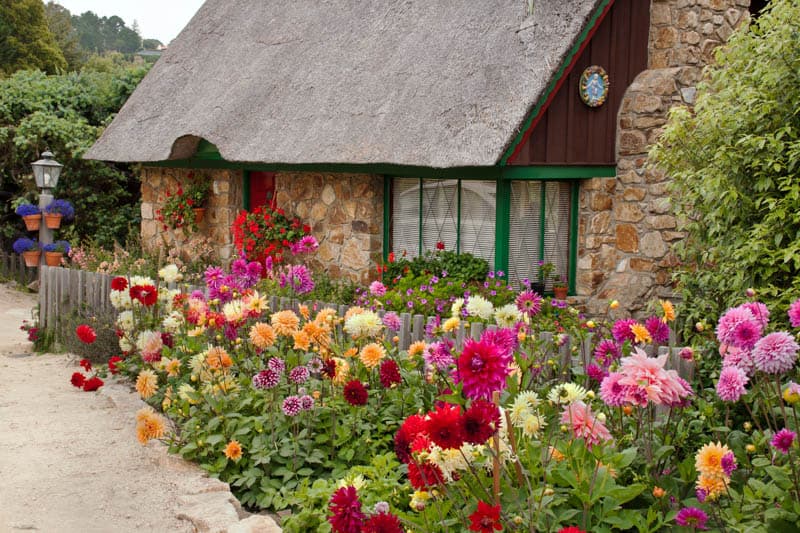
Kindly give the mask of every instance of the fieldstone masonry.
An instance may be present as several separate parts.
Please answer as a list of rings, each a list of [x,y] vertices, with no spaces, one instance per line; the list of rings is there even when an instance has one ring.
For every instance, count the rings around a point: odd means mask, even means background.
[[[616,299],[622,304],[617,312],[621,315],[642,311],[652,299],[673,297],[670,269],[677,263],[670,246],[685,236],[671,210],[667,176],[648,165],[647,150],[657,139],[666,120],[669,108],[677,104],[693,105],[695,96],[695,87],[702,76],[702,68],[713,61],[714,49],[726,41],[736,27],[747,18],[749,0],[654,0],[651,5],[651,20],[648,69],[640,74],[627,89],[618,117],[617,144],[617,179],[600,178],[589,180],[581,186],[577,283],[577,303],[584,304],[589,315],[605,314],[609,300]]]
[[[332,277],[344,277],[364,283],[373,280],[377,274],[376,267],[381,258],[383,233],[383,177],[365,174],[299,173],[287,173],[276,174],[276,204],[297,216],[312,227],[312,233],[320,243],[320,247],[308,262],[311,267],[327,271]]]
[[[160,248],[183,247],[192,236],[189,232],[182,230],[164,229],[162,224],[157,220],[157,210],[164,202],[168,192],[175,194],[179,185],[187,183],[190,169],[158,167],[143,167],[141,175],[141,190],[142,196],[141,213],[142,217],[141,236],[143,248],[156,251]],[[230,228],[237,214],[243,208],[242,171],[222,169],[201,169],[194,172],[202,172],[212,177],[212,187],[206,206],[205,218],[199,225],[198,231],[213,242],[220,259],[227,260],[233,255],[233,243]]]

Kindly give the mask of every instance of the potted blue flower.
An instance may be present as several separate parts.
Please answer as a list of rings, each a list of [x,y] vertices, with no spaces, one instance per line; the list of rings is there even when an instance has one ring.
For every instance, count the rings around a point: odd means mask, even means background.
[[[23,218],[26,225],[26,229],[29,231],[35,231],[39,229],[40,224],[42,217],[41,211],[39,207],[33,204],[25,202],[21,204],[16,208],[15,213]]]
[[[69,242],[64,240],[59,240],[52,243],[43,245],[42,249],[45,253],[45,261],[48,266],[60,266],[64,255],[69,253],[71,248]]]
[[[68,222],[74,218],[74,209],[72,205],[69,201],[62,199],[55,199],[44,208],[44,217],[48,228],[53,229],[59,228],[62,221]]]
[[[41,253],[37,239],[32,239],[25,237],[23,237],[16,240],[13,244],[13,249],[15,253],[22,255],[25,260],[26,266],[30,267],[34,267],[38,266]]]

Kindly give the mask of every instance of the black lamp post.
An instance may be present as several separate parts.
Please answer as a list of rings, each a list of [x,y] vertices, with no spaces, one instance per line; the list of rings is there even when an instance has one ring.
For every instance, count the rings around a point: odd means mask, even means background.
[[[52,192],[57,185],[58,181],[63,165],[53,159],[53,155],[50,151],[46,151],[40,155],[43,158],[31,164],[34,173],[36,184],[40,189],[39,202],[39,207],[41,211],[54,200]],[[49,244],[53,242],[53,231],[49,229],[45,223],[41,223],[39,233],[39,239],[40,245]],[[44,260],[44,254],[42,254],[40,261],[40,266]]]

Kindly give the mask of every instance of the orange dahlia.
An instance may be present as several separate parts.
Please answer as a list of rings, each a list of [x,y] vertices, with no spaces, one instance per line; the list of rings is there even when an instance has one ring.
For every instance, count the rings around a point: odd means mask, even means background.
[[[284,310],[272,314],[271,321],[272,326],[278,335],[291,336],[298,329],[299,319],[293,311],[289,310]]]
[[[308,351],[310,347],[310,343],[311,341],[307,333],[301,330],[295,332],[292,334],[294,341],[294,348],[299,350]]]
[[[366,367],[371,369],[380,364],[381,360],[385,357],[386,353],[384,348],[382,345],[375,343],[369,343],[362,348],[359,358]]]
[[[273,328],[269,324],[258,322],[251,327],[249,334],[250,339],[254,346],[261,349],[265,349],[271,346],[275,341],[276,336]]]
[[[638,323],[635,323],[630,326],[631,333],[634,335],[634,343],[648,343],[652,342],[651,336],[649,332],[645,326]]]
[[[208,350],[206,358],[206,362],[209,367],[215,369],[225,369],[231,367],[233,363],[232,359],[224,348],[220,347],[213,347]]]
[[[716,443],[708,443],[699,450],[696,455],[695,467],[699,473],[708,478],[720,478],[727,477],[722,465],[722,459],[726,454],[730,453],[730,449],[726,446],[718,442]]]
[[[137,440],[143,445],[152,439],[159,439],[163,437],[165,432],[165,423],[163,418],[148,407],[146,407],[139,410],[136,415],[137,425],[136,431],[137,433]]]
[[[237,440],[231,440],[227,445],[224,451],[225,456],[229,459],[234,461],[238,461],[242,456],[242,448],[240,444]]]
[[[408,349],[408,353],[409,357],[414,357],[420,355],[425,351],[426,347],[426,343],[423,341],[416,341],[410,345]]]
[[[142,370],[139,374],[136,381],[135,387],[137,391],[143,399],[147,399],[154,395],[158,387],[157,385],[158,381],[157,375],[153,371],[148,369],[149,370]]]

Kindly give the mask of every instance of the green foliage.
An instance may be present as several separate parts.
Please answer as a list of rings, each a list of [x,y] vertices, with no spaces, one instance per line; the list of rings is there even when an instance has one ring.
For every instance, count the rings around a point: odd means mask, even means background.
[[[409,260],[404,258],[389,263],[384,266],[384,279],[391,283],[405,276],[417,277],[423,275],[431,275],[442,276],[442,272],[446,272],[446,275],[468,282],[473,281],[481,281],[486,278],[489,271],[489,265],[487,261],[468,253],[457,254],[453,251],[442,250],[434,252],[429,251],[422,255]]]
[[[50,1],[45,6],[45,14],[48,28],[51,33],[67,64],[67,70],[72,71],[79,70],[85,55],[79,44],[77,34],[72,25],[70,12],[60,4]]]
[[[17,196],[26,196],[32,200],[36,195],[30,163],[36,160],[44,150],[49,148],[64,167],[55,195],[72,201],[76,211],[76,220],[70,234],[60,236],[76,241],[89,235],[110,247],[115,240],[124,242],[131,225],[137,226],[139,217],[138,199],[139,181],[126,166],[82,159],[83,155],[99,136],[111,117],[122,105],[146,72],[146,67],[118,68],[108,73],[88,72],[51,76],[38,72],[22,71],[0,82],[0,168],[0,189]],[[21,222],[11,213],[9,203],[0,206],[0,237],[8,238],[21,229]]]
[[[82,15],[72,15],[72,24],[77,32],[81,47],[90,52],[99,53],[110,51],[116,51],[129,54],[136,52],[141,46],[141,38],[135,29],[127,27],[124,21],[119,16],[100,17],[91,11],[86,11]]]
[[[21,69],[41,69],[51,74],[67,68],[67,63],[53,35],[48,28],[43,3],[39,0],[15,0],[0,2],[0,76],[9,75]]]
[[[775,0],[753,25],[735,33],[727,46],[718,52],[717,65],[709,69],[707,81],[700,86],[694,112],[686,108],[674,109],[661,140],[651,153],[657,165],[673,177],[673,202],[689,236],[677,250],[682,263],[677,275],[684,298],[693,303],[687,311],[685,332],[690,335],[695,322],[718,316],[749,287],[757,287],[760,299],[774,309],[773,318],[784,321],[790,295],[800,289],[800,183],[797,178],[800,164],[800,4],[791,0]]]

